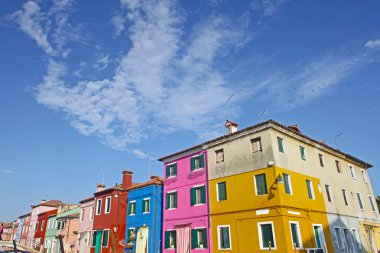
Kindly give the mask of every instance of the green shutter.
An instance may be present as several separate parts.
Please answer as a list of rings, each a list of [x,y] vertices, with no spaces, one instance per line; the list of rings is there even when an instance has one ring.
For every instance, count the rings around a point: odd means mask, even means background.
[[[202,229],[203,231],[203,238],[204,248],[208,248],[207,239],[207,229]]]
[[[202,186],[201,189],[201,203],[206,203],[206,199],[205,186]]]
[[[146,200],[143,200],[143,204],[142,211],[143,213],[146,212]]]
[[[165,248],[169,248],[170,246],[170,232],[169,231],[165,231]]]
[[[262,195],[267,194],[267,190],[266,179],[265,174],[258,174],[260,175],[255,175],[256,183],[256,187],[257,195]]]
[[[194,206],[196,202],[196,193],[195,188],[190,188],[190,202],[191,206]]]
[[[166,209],[169,209],[170,207],[170,202],[169,195],[167,192],[165,195],[165,205]]]
[[[174,166],[174,175],[177,175],[177,163],[175,163]]]
[[[279,152],[285,153],[284,152],[283,143],[283,139],[279,137],[277,137]]]
[[[129,216],[131,213],[131,203],[129,203],[128,214]]]
[[[196,229],[192,229],[191,232],[191,248],[193,249],[198,248],[198,240],[197,231]]]
[[[174,195],[174,208],[177,208],[177,192],[175,192]]]
[[[266,248],[268,248],[270,244],[271,248],[272,248],[276,247],[275,246],[274,240],[272,232],[272,225],[270,224],[262,224],[261,227],[262,236],[263,246]]]
[[[199,159],[200,157],[200,168],[204,168],[204,154],[203,154],[201,155],[200,155]]]
[[[220,182],[222,183],[218,183],[218,197],[219,201],[222,201],[227,199],[226,187],[226,183],[224,182]]]
[[[223,227],[222,230],[223,243],[222,248],[230,248],[229,232],[229,228],[227,227]]]
[[[169,177],[170,173],[170,166],[166,166],[166,177]]]
[[[191,170],[192,172],[195,168],[195,159],[193,157],[190,159]]]

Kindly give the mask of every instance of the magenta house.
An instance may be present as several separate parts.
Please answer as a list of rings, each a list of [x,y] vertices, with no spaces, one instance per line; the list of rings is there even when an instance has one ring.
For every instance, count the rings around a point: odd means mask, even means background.
[[[163,230],[162,253],[183,253],[187,252],[198,253],[202,253],[211,252],[210,246],[209,215],[207,175],[207,159],[206,152],[199,148],[195,148],[179,152],[159,159],[160,161],[164,162],[164,173],[165,177],[163,195]]]

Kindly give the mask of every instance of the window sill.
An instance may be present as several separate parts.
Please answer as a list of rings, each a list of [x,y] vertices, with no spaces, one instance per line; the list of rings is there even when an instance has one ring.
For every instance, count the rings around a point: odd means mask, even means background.
[[[135,216],[135,214],[130,214],[127,216]]]
[[[166,209],[167,211],[172,210],[176,210],[178,208],[170,208]]]
[[[151,212],[143,212],[143,214],[149,214]]]
[[[198,168],[190,171],[192,172],[199,171],[204,169],[204,166],[203,168]]]
[[[198,203],[200,204],[196,204],[192,205],[195,207],[198,206],[202,206],[206,204],[207,203]]]
[[[169,179],[177,177],[177,175],[174,175],[166,177],[166,179]]]

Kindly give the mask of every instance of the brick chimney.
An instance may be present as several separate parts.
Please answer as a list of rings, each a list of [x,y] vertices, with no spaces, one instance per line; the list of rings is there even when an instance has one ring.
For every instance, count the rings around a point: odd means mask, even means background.
[[[225,126],[227,130],[227,134],[230,134],[235,132],[238,131],[238,124],[229,120],[227,120],[225,124]]]
[[[124,189],[126,189],[132,186],[132,177],[133,173],[132,171],[128,171],[126,170],[122,172],[123,178],[122,185]]]
[[[96,184],[96,192],[99,192],[105,189],[105,184]]]

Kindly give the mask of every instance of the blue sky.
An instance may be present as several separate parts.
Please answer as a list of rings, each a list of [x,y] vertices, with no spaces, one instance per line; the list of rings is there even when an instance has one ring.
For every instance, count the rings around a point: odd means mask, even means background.
[[[68,0],[38,1],[4,1],[0,7],[0,69],[0,161],[1,197],[0,220],[9,220],[29,211],[30,206],[44,198],[75,202],[94,193],[96,183],[103,182],[110,187],[121,180],[121,170],[133,169],[135,182],[147,180],[150,173],[162,175],[162,166],[157,158],[224,133],[223,124],[229,115],[242,128],[261,121],[261,113],[265,110],[264,119],[272,118],[284,124],[298,124],[304,133],[316,139],[323,140],[335,147],[334,137],[340,133],[337,142],[339,148],[374,165],[369,172],[376,195],[380,195],[379,149],[380,97],[380,26],[380,1],[312,1],[268,0],[232,1],[223,0],[183,1],[144,1],[140,0],[80,1]],[[232,93],[230,111],[225,101]]]

